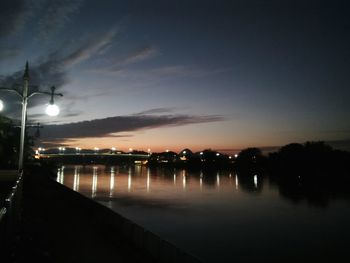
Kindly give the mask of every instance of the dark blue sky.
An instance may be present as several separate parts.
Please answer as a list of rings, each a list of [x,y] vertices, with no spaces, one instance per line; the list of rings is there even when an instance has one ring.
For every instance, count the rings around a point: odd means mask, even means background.
[[[349,106],[350,30],[350,4],[345,1],[133,1],[48,1],[42,0],[20,1],[2,1],[0,33],[0,71],[2,87],[16,82],[26,60],[30,63],[32,84],[39,84],[43,89],[55,84],[66,96],[56,101],[61,107],[61,115],[53,120],[43,115],[43,108],[47,98],[32,99],[29,118],[50,125],[43,132],[43,140],[83,147],[92,147],[149,148],[157,149],[190,147],[197,149],[209,147],[217,149],[235,149],[250,146],[269,146],[309,140],[346,140],[350,138]],[[16,116],[20,108],[11,96],[1,93],[1,99],[12,102],[4,109],[7,116]],[[75,132],[84,127],[84,132]]]

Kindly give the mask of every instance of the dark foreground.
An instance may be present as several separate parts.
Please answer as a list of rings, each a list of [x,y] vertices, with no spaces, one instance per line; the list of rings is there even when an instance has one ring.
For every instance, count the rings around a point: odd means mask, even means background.
[[[152,247],[148,250],[143,248],[140,240],[139,247],[130,241],[130,233],[125,233],[136,227],[132,228],[132,223],[106,208],[57,183],[35,169],[24,177],[22,221],[16,241],[11,250],[11,254],[1,260],[1,262],[117,262],[151,262],[160,261],[158,255],[150,253]],[[176,259],[172,258],[168,260],[160,260],[164,262],[171,262]],[[183,253],[182,257],[188,256]],[[153,247],[153,251],[158,249]],[[165,257],[170,255],[162,255]]]

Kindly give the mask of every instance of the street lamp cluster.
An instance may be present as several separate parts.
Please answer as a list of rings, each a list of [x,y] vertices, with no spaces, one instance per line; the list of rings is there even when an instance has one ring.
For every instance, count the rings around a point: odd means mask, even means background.
[[[80,153],[82,149],[83,148],[78,147],[74,148],[76,149],[76,153]]]
[[[51,92],[41,91],[35,91],[30,93],[28,90],[29,86],[29,67],[27,62],[25,67],[25,71],[23,77],[23,81],[22,94],[17,89],[13,88],[0,87],[0,90],[13,92],[21,98],[22,102],[21,130],[20,145],[19,162],[18,169],[20,172],[23,168],[23,161],[24,145],[25,133],[27,113],[27,107],[28,101],[32,96],[40,94],[52,96],[46,109],[46,113],[50,116],[56,116],[59,114],[59,110],[58,106],[54,104],[54,96],[64,96],[60,93],[55,93],[55,86],[51,87]],[[0,112],[4,107],[4,103],[0,100]]]
[[[66,147],[58,147],[59,153],[64,153],[66,149],[64,148]]]
[[[56,149],[57,152],[57,149],[60,154],[67,152],[66,153],[70,154],[74,152],[76,153],[80,153],[85,152],[83,153],[89,152],[100,153],[105,153],[109,150],[103,148],[103,149],[98,148],[100,147],[94,147],[91,149],[85,149],[78,147],[74,147],[72,148],[68,147],[68,148],[59,146],[61,147],[54,148]],[[124,153],[116,147],[110,147],[109,152],[114,154],[115,153]],[[43,149],[45,148],[40,147],[35,151],[39,152],[43,152]],[[134,149],[129,147],[127,152],[130,153],[134,152]],[[152,153],[150,147],[149,149],[148,147],[147,152],[150,155]],[[55,150],[53,149],[48,149],[48,152],[53,153]]]

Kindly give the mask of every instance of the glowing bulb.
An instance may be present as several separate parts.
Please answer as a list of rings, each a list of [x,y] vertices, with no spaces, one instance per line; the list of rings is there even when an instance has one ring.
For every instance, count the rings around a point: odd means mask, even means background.
[[[2,100],[0,100],[0,111],[2,111],[4,106]]]
[[[58,106],[54,104],[49,104],[46,109],[46,114],[50,116],[57,116],[59,113],[60,112]]]

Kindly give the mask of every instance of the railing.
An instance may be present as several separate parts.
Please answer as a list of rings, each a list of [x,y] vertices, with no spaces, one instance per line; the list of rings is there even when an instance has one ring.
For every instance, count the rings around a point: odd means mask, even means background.
[[[5,198],[4,207],[0,207],[0,250],[8,252],[11,247],[14,243],[20,227],[21,213],[21,209],[23,181],[23,173],[20,173],[10,193],[6,199]]]
[[[7,210],[6,207],[2,207],[0,210],[0,245],[1,251],[4,248],[6,239],[6,226],[5,222],[6,218],[6,214]]]

